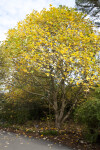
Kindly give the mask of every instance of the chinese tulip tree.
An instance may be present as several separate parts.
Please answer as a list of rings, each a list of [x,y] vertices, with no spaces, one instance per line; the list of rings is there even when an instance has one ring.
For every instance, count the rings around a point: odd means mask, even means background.
[[[25,19],[17,24],[17,25],[14,29],[10,29],[7,34],[7,40],[3,43],[4,49],[11,63],[14,72],[16,72],[20,75],[23,74],[28,76],[38,83],[42,88],[47,100],[54,109],[55,115],[55,121],[56,127],[60,127],[61,123],[63,123],[69,116],[71,112],[76,105],[79,100],[78,95],[84,91],[90,90],[88,89],[95,84],[98,84],[99,71],[99,67],[97,61],[100,49],[100,36],[93,31],[93,27],[92,23],[88,20],[84,19],[85,15],[77,12],[73,9],[65,7],[60,7],[56,8],[52,6],[50,6],[49,10],[44,9],[40,12],[34,11],[29,15],[27,15]],[[65,114],[65,110],[70,101],[72,102],[70,107]],[[68,91],[73,91],[72,96],[68,96]],[[74,87],[77,87],[77,92],[74,91]],[[30,85],[30,80],[28,77],[28,82]],[[46,87],[46,81],[49,82]]]

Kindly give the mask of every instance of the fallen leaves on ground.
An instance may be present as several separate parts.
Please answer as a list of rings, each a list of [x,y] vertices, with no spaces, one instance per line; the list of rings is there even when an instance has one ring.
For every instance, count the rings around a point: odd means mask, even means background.
[[[18,133],[18,135],[22,135],[21,134],[25,136],[25,137],[28,136],[30,138],[34,137],[37,138],[42,138],[44,140],[50,140],[54,142],[55,143],[57,143],[68,146],[72,148],[83,150],[100,150],[100,144],[91,144],[85,141],[82,136],[81,129],[80,127],[75,126],[75,124],[68,124],[65,126],[60,130],[57,130],[59,129],[53,127],[53,124],[50,128],[50,126],[46,126],[46,123],[44,122],[37,122],[39,123],[33,122],[33,124],[29,125],[30,124],[22,125],[15,125],[11,126],[8,128],[4,128],[4,130],[12,132]]]

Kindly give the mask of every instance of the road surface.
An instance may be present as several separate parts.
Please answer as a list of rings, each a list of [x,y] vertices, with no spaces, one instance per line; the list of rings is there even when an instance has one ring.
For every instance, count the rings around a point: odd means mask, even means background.
[[[60,145],[56,144],[52,143],[52,142],[41,139],[30,138],[26,136],[24,136],[17,134],[8,132],[1,130],[0,131],[0,150],[50,150],[48,149],[53,150],[72,150],[66,147],[64,147],[59,144]]]

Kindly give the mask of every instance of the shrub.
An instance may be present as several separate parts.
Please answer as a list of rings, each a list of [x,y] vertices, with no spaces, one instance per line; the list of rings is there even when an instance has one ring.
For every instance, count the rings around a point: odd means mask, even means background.
[[[83,132],[86,139],[91,142],[95,142],[97,139],[99,133],[100,125],[100,100],[96,98],[92,98],[92,99],[85,102],[76,110],[75,117],[76,121],[77,121],[82,124],[85,128],[84,127],[84,132]]]
[[[10,124],[17,124],[15,123],[20,124],[21,124],[25,123],[28,119],[29,113],[27,108],[26,110],[23,106],[22,108],[22,105],[19,105],[19,108],[17,104],[10,103],[6,103],[6,101],[3,105],[3,107],[1,115],[1,120],[2,122],[6,122]]]
[[[59,134],[57,130],[45,130],[41,132],[42,135],[46,135],[57,136]]]

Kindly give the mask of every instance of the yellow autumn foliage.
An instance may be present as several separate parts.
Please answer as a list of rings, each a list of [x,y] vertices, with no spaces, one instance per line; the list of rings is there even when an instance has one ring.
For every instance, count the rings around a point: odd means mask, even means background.
[[[88,84],[93,78],[93,82],[91,81],[91,84],[94,83],[96,78],[97,78],[99,72],[97,63],[96,62],[96,58],[95,56],[99,54],[100,48],[100,36],[95,34],[95,33],[92,28],[93,26],[91,22],[83,18],[83,14],[77,12],[73,9],[68,9],[67,7],[57,8],[50,6],[49,10],[43,9],[40,13],[36,11],[34,11],[29,15],[22,21],[17,24],[16,28],[8,30],[8,34],[7,39],[4,43],[5,47],[6,45],[6,50],[10,57],[16,58],[19,65],[19,69],[21,65],[22,65],[21,69],[26,72],[29,72],[29,68],[33,68],[35,69],[33,70],[38,70],[44,71],[47,76],[50,75],[50,71],[51,71],[50,67],[52,67],[53,73],[51,73],[51,75],[56,77],[59,82],[59,78],[67,80],[66,81],[66,83],[68,83],[67,79],[70,78],[78,85],[78,84],[79,83],[74,80],[78,80],[78,76],[80,76],[82,80],[81,80],[84,84],[84,76],[86,79],[88,75]],[[31,73],[31,69],[30,69],[30,73]]]

